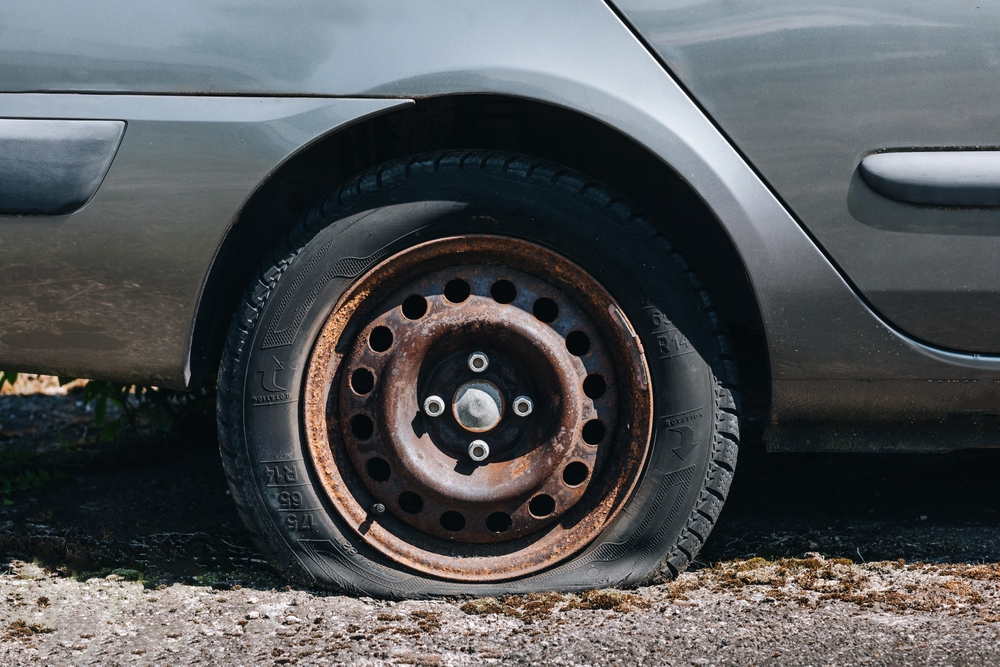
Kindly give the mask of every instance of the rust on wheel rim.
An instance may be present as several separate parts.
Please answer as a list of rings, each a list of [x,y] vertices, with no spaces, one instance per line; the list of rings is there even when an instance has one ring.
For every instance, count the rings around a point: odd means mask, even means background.
[[[542,246],[506,237],[478,235],[431,240],[401,252],[373,268],[342,297],[318,336],[307,370],[303,415],[310,454],[326,495],[340,516],[371,546],[398,563],[427,574],[454,580],[489,581],[527,575],[559,562],[589,544],[620,511],[634,487],[646,456],[652,425],[650,380],[639,340],[612,297],[579,266]]]

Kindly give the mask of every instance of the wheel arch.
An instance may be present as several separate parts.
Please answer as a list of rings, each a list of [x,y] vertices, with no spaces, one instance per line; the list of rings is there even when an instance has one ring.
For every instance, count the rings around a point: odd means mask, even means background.
[[[771,377],[759,305],[742,259],[725,228],[694,189],[658,156],[616,129],[574,110],[511,95],[442,95],[419,99],[413,105],[388,111],[342,128],[300,151],[270,175],[245,204],[223,240],[203,286],[188,354],[189,377],[193,380],[216,372],[228,326],[245,288],[281,235],[335,185],[382,162],[409,155],[447,149],[483,149],[516,152],[558,163],[612,187],[647,211],[657,227],[680,245],[711,292],[733,335],[742,378],[745,415],[752,421],[762,420],[770,406]]]

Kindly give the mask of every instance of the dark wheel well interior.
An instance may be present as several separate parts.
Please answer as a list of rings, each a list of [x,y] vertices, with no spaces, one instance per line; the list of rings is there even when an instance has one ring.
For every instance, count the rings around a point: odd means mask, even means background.
[[[742,377],[745,420],[761,421],[770,404],[770,375],[758,306],[741,260],[720,223],[693,190],[675,172],[642,146],[598,121],[569,110],[529,100],[489,95],[463,95],[420,99],[414,105],[377,116],[338,131],[307,148],[283,165],[249,200],[222,245],[205,286],[196,320],[190,359],[191,379],[216,373],[227,328],[245,288],[272,247],[293,222],[343,180],[393,158],[445,149],[490,149],[517,152],[562,164],[611,186],[646,210],[657,225],[681,245],[726,318],[735,342]]]

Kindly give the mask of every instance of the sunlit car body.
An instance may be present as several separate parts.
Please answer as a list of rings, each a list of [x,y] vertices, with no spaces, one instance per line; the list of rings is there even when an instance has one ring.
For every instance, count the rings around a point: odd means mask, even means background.
[[[836,2],[819,7],[788,1],[758,3],[570,0],[540,3],[211,2],[143,6],[111,0],[87,6],[61,1],[7,7],[0,56],[0,368],[179,387],[216,372],[227,328],[254,273],[285,231],[334,185],[390,159],[445,149],[488,149],[534,156],[569,167],[610,186],[647,211],[685,251],[716,301],[732,336],[743,384],[745,424],[761,424],[770,450],[939,450],[999,444],[1000,382],[1000,236],[997,232],[1000,184],[987,149],[1000,145],[995,97],[1000,80],[995,35],[999,10],[989,5]],[[864,159],[886,153],[908,154],[887,165]],[[935,162],[934,153],[947,149],[953,162]]]

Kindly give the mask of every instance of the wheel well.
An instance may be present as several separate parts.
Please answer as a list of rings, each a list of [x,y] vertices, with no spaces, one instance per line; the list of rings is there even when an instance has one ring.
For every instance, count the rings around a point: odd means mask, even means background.
[[[459,95],[419,99],[414,105],[374,117],[337,131],[296,155],[274,173],[250,199],[226,237],[210,271],[199,306],[191,347],[190,372],[193,380],[216,372],[228,326],[243,292],[269,251],[291,224],[343,180],[391,159],[435,150],[460,149],[490,149],[517,152],[559,163],[611,186],[648,212],[652,220],[682,247],[726,319],[735,342],[742,379],[745,418],[762,420],[770,404],[770,374],[758,305],[744,267],[726,231],[693,189],[655,155],[619,132],[583,114],[536,101],[494,95]]]

